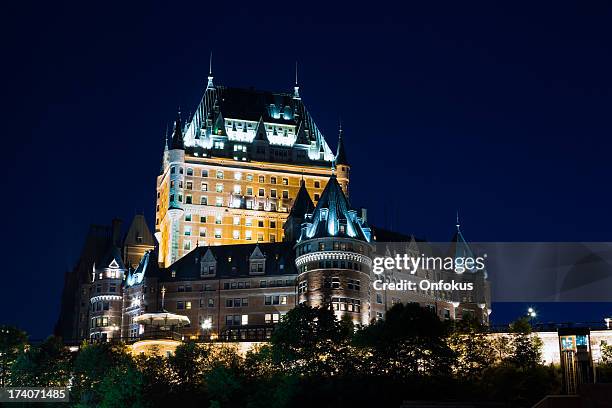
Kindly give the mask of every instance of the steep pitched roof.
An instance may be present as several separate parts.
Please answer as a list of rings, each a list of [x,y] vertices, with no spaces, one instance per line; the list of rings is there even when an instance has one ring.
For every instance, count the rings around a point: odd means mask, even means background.
[[[344,146],[343,137],[343,132],[342,128],[340,128],[339,133],[337,150],[335,158],[335,164],[338,165],[349,165],[348,160],[346,154],[346,150]]]
[[[308,213],[312,212],[314,208],[314,204],[307,190],[303,181],[301,181],[299,190],[297,195],[295,199],[289,215],[295,217],[302,218]]]
[[[204,247],[198,247],[165,269],[161,271],[160,281],[174,280],[172,281],[230,278],[236,278],[254,276],[249,274],[251,256],[259,250],[265,258],[265,267],[263,275],[258,273],[257,277],[275,276],[297,274],[295,263],[295,253],[292,243],[283,242],[275,243],[241,244]],[[209,277],[205,275],[201,278],[201,262],[212,261],[216,262],[216,274]],[[175,277],[171,278],[172,272],[175,272]]]
[[[124,241],[124,245],[146,245],[155,246],[155,240],[152,234],[147,225],[144,215],[140,214],[135,215],[129,228]]]
[[[114,244],[110,244],[102,254],[96,261],[95,264],[96,268],[107,268],[112,266],[121,269],[126,269],[125,265],[123,262],[120,249]]]
[[[177,113],[177,118],[175,122],[174,130],[172,136],[171,145],[171,149],[179,149],[183,150],[184,146],[182,130],[182,124],[181,119],[180,112]]]
[[[307,225],[299,240],[327,237],[344,237],[356,239],[368,242],[371,242],[371,230],[363,220],[357,216],[357,212],[351,208],[350,204],[337,180],[336,176],[332,175],[329,180],[313,213],[306,216],[305,221]]]

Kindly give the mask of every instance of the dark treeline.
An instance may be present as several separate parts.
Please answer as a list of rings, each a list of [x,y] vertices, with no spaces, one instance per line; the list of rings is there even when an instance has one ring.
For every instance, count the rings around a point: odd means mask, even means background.
[[[561,379],[558,367],[541,365],[541,344],[538,338],[530,335],[530,323],[523,318],[512,324],[509,335],[491,336],[475,321],[442,322],[431,312],[416,305],[398,304],[387,313],[386,319],[357,330],[349,320],[337,321],[331,311],[300,306],[289,312],[275,330],[271,341],[242,356],[232,344],[202,344],[187,342],[179,345],[173,356],[148,355],[132,356],[126,345],[107,343],[85,345],[76,353],[69,352],[58,338],[51,337],[38,346],[28,345],[25,333],[11,327],[2,327],[0,379],[2,386],[70,386],[70,397],[76,407],[166,407],[178,404],[184,407],[306,407],[381,406],[398,407],[403,400],[498,401],[510,407],[530,406],[545,395],[560,393]],[[600,367],[600,375],[609,376],[612,371],[612,348],[605,349],[606,365]]]

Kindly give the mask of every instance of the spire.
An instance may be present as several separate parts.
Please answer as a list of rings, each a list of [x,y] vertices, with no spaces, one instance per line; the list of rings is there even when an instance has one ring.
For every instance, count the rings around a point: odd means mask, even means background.
[[[456,226],[458,233],[460,230],[459,213],[457,209],[456,216]]]
[[[335,164],[338,165],[349,165],[346,155],[345,149],[343,141],[343,133],[341,120],[340,119],[339,128],[339,133],[338,140],[337,151],[335,159]]]
[[[168,151],[168,133],[169,129],[168,128],[168,124],[166,124],[165,140],[164,151]]]
[[[299,94],[298,75],[298,64],[296,60],[295,65],[295,79],[294,92],[293,99],[297,99],[297,100],[301,99]]]
[[[182,126],[180,108],[179,109],[177,115],[177,119],[176,119],[173,133],[171,143],[171,149],[179,149],[184,150],[184,146],[182,130]]]
[[[210,88],[214,88],[213,80],[212,67],[212,62],[213,54],[211,50],[209,60],[209,67],[208,82],[207,87]]]

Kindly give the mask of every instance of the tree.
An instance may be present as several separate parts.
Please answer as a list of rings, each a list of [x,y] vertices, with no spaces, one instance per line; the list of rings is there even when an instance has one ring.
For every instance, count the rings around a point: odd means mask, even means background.
[[[121,408],[125,407],[138,408],[145,406],[144,395],[144,385],[142,373],[137,370],[135,365],[131,364],[127,364],[111,368],[109,372],[104,377],[100,384],[99,391],[101,399],[98,407],[105,408]]]
[[[446,342],[448,329],[432,311],[421,307],[417,304],[396,304],[388,311],[384,320],[379,320],[357,332],[355,339],[356,344],[373,349],[373,367],[369,370],[399,379],[414,376],[450,376],[454,358],[454,354]]]
[[[543,343],[539,337],[532,335],[530,325],[527,317],[523,317],[514,322],[510,325],[511,337],[510,355],[505,360],[519,369],[527,370],[532,369],[542,363],[542,351]]]
[[[491,366],[495,360],[495,352],[491,339],[484,326],[476,319],[470,315],[466,315],[462,320],[453,322],[453,331],[449,337],[448,342],[449,346],[456,353],[456,360],[454,366],[455,374],[460,378],[468,380],[478,380],[483,370]]]
[[[321,308],[315,308],[302,304],[288,312],[273,332],[271,340],[272,360],[284,370],[288,370],[305,375],[318,375],[323,376],[338,375],[339,366],[336,362],[345,360],[345,356],[350,337],[353,329],[345,322],[338,322],[332,310]]]
[[[88,344],[84,344],[78,354],[74,362],[72,395],[75,400],[80,402],[80,406],[98,406],[104,398],[102,392],[101,385],[107,375],[111,373],[113,369],[125,370],[129,367],[133,366],[133,361],[125,345],[109,343],[104,343]]]
[[[72,356],[62,343],[61,339],[54,336],[51,336],[39,345],[31,346],[23,350],[12,366],[11,379],[11,384],[15,385],[26,386],[57,387],[67,385],[71,375]]]
[[[6,387],[9,383],[9,376],[11,371],[11,367],[21,353],[24,349],[27,343],[27,334],[23,331],[11,326],[2,325],[0,328],[0,387]]]

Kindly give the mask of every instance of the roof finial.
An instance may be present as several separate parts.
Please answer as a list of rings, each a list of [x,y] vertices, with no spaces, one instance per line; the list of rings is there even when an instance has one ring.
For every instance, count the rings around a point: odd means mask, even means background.
[[[457,209],[456,214],[456,223],[457,231],[461,230],[460,229],[459,212]]]
[[[295,78],[294,93],[293,98],[296,99],[300,99],[298,81],[298,63],[296,60],[295,65]]]
[[[213,53],[212,50],[211,50],[209,58],[209,67],[208,82],[207,87],[210,88],[214,87],[213,81],[212,66]]]
[[[168,123],[166,123],[165,140],[165,145],[164,150],[167,151],[168,149],[168,136],[169,128]]]

